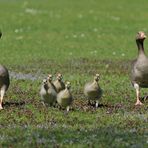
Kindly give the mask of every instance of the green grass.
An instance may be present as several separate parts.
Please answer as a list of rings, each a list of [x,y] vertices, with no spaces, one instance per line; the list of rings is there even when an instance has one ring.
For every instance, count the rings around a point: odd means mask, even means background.
[[[4,110],[0,111],[0,147],[139,147],[143,148],[148,146],[148,129],[147,101],[143,107],[135,107],[135,92],[130,83],[129,75],[130,69],[130,63],[137,55],[137,48],[135,42],[135,35],[140,29],[148,33],[148,25],[147,0],[130,0],[121,0],[123,1],[115,0],[110,1],[106,0],[101,1],[95,0],[29,0],[0,0],[0,28],[3,33],[2,39],[0,41],[0,63],[5,65],[9,70],[12,76],[10,87],[4,99]],[[64,111],[57,108],[47,108],[43,107],[40,101],[39,91],[42,79],[49,73],[55,74],[60,71],[64,76],[64,80],[69,80],[72,84],[72,93],[75,100],[71,111],[67,115]],[[97,109],[87,105],[87,101],[83,94],[83,85],[92,78],[95,73],[100,73],[101,76],[100,85],[104,91],[101,104],[105,105]],[[12,73],[19,73],[26,74],[31,74],[36,80],[20,79],[16,79]],[[141,89],[141,96],[147,95],[147,89]],[[145,44],[147,50],[148,42],[146,39]]]

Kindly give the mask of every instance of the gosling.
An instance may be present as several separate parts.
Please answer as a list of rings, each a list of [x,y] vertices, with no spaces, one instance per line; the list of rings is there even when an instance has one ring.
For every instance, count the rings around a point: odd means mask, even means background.
[[[59,92],[57,96],[57,101],[60,106],[64,108],[66,108],[67,112],[69,112],[70,107],[71,103],[72,105],[73,99],[70,89],[71,85],[70,82],[67,82],[65,86],[65,89]]]
[[[65,85],[63,81],[62,82],[63,77],[62,74],[58,73],[60,74],[58,74],[56,79],[53,83],[56,89],[57,93],[61,92],[60,91],[65,89]]]
[[[96,109],[98,107],[100,98],[102,97],[103,91],[100,87],[98,83],[99,79],[100,79],[100,75],[98,74],[96,74],[94,78],[93,82],[88,82],[90,83],[85,84],[84,89],[84,94],[87,98],[88,100],[88,104],[90,104],[90,100],[94,100],[97,102],[95,103]]]
[[[57,93],[55,90],[55,89],[52,84],[51,79],[51,77],[48,77],[48,79],[44,79],[43,82],[42,86],[41,87],[40,94],[42,103],[45,105],[51,106],[55,105],[56,101]]]

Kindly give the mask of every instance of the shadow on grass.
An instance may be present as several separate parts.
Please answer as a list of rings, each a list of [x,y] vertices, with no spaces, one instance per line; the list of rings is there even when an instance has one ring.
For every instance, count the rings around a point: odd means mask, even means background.
[[[25,101],[19,101],[21,102],[15,101],[11,101],[13,102],[4,102],[3,105],[4,108],[11,107],[12,106],[17,107],[24,106],[26,104]]]

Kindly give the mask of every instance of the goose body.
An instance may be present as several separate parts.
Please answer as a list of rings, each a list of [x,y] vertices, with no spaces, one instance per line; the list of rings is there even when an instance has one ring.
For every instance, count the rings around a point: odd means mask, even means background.
[[[60,91],[57,96],[57,101],[60,106],[64,108],[67,108],[67,111],[69,111],[69,108],[73,101],[73,99],[72,95],[70,91],[70,82],[67,82],[64,90]]]
[[[65,85],[63,81],[62,80],[62,76],[63,75],[59,74],[58,73],[57,78],[53,83],[56,89],[57,93],[61,92],[60,91],[65,89]]]
[[[139,84],[139,86],[143,88],[147,88],[148,86],[148,59],[145,55],[141,55],[135,62],[134,60],[132,71],[132,81],[133,85],[135,83]]]
[[[9,87],[10,81],[9,77],[9,73],[6,67],[1,65],[0,66],[0,109],[3,109],[2,104],[3,98],[5,93]]]
[[[95,78],[94,76],[94,81],[92,82],[88,82],[90,83],[85,84],[84,89],[84,94],[88,99],[90,104],[90,100],[92,100],[96,101],[96,107],[98,107],[98,104],[101,97],[103,93],[103,92],[98,83],[99,79],[99,74],[96,74]]]
[[[138,49],[138,55],[137,59],[133,61],[131,71],[131,81],[133,85],[136,90],[137,101],[136,101],[135,105],[142,105],[141,101],[140,100],[140,88],[148,88],[148,58],[145,54],[144,49],[144,41],[146,37],[144,33],[145,32],[138,32],[137,36],[136,37],[136,41]]]

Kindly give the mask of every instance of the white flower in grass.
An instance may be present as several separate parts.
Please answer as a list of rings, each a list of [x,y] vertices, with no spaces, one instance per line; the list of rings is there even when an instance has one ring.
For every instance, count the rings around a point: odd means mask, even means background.
[[[15,29],[14,33],[15,32],[16,33],[23,32],[23,29],[21,28],[19,29]]]
[[[111,53],[114,55],[116,55],[116,52]]]
[[[69,55],[72,56],[74,54],[71,52],[69,52]]]
[[[80,35],[82,38],[86,36],[85,35],[84,33],[80,33],[82,34]]]
[[[95,55],[97,52],[95,49],[94,51]]]
[[[96,28],[94,28],[93,31],[96,32],[99,30]]]
[[[75,34],[74,33],[73,38],[77,38],[77,35]]]
[[[37,12],[38,11],[32,8],[26,8],[25,11],[27,13],[35,15]]]
[[[98,52],[95,50],[90,52],[92,54],[96,54]]]
[[[13,32],[18,33],[19,31],[19,29],[15,29],[15,31]]]
[[[124,53],[121,54],[124,58],[125,54]]]
[[[119,21],[120,19],[120,17],[115,16],[111,16],[111,19],[115,21]]]

